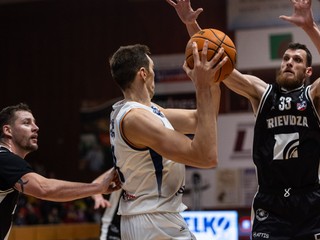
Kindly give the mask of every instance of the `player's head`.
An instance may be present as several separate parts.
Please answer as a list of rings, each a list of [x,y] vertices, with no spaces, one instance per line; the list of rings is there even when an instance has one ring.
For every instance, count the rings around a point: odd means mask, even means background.
[[[135,45],[121,46],[112,56],[110,59],[110,64],[111,74],[113,78],[122,90],[128,89],[135,78],[137,73],[142,67],[148,70],[150,67],[150,59],[148,55],[150,55],[150,49],[145,45],[137,44]]]
[[[0,139],[2,143],[8,143],[16,145],[16,147],[23,151],[27,153],[38,149],[37,140],[38,135],[37,133],[39,129],[37,125],[35,124],[35,120],[30,109],[28,105],[24,103],[19,103],[19,104],[11,106],[5,108],[0,111]]]
[[[290,43],[288,46],[287,50],[301,50],[305,51],[306,55],[306,67],[311,67],[312,65],[312,55],[310,51],[307,47],[306,45],[298,43]]]
[[[312,56],[308,48],[304,44],[296,43],[290,43],[288,47],[283,56],[280,69],[277,78],[277,83],[283,88],[287,90],[291,90],[299,87],[303,85],[308,77],[310,77],[312,73],[312,66],[311,68],[312,60]]]

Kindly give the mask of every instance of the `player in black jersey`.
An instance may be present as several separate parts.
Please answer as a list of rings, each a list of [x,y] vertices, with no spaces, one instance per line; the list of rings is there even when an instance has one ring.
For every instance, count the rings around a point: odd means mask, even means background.
[[[275,83],[269,84],[255,76],[243,74],[236,70],[223,82],[227,87],[248,99],[252,106],[256,119],[253,149],[253,158],[257,171],[259,189],[254,199],[252,211],[252,239],[287,240],[313,240],[320,239],[320,192],[318,171],[320,158],[320,79],[315,80],[311,85],[307,86],[307,80],[312,74],[312,56],[304,44],[292,43],[288,47],[283,56],[280,68]],[[280,16],[280,18],[301,28],[309,37],[320,54],[320,31],[314,20],[311,5],[311,0],[292,0],[293,12],[292,16]],[[190,36],[201,30],[196,20],[198,15],[204,10],[200,8],[195,11],[191,8],[190,0],[166,0],[170,5],[174,7],[182,21],[186,26]]]
[[[37,141],[39,128],[36,124],[30,108],[25,104],[20,104],[7,107],[0,111],[0,205],[0,240],[7,240],[8,238],[12,223],[12,218],[17,204],[18,196],[22,193],[46,200],[60,202],[69,201],[82,198],[101,193],[108,194],[115,190],[119,189],[120,187],[117,175],[113,169],[101,175],[101,181],[92,183],[86,183],[72,182],[46,178],[34,172],[30,165],[24,159],[26,155],[38,149]]]

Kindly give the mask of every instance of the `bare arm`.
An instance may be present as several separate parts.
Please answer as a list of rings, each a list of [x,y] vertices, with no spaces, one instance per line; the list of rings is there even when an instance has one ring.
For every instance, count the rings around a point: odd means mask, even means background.
[[[210,63],[206,61],[206,56],[201,57],[202,61],[199,58],[197,48],[195,43],[194,50],[195,66],[193,70],[187,68],[185,63],[184,68],[195,84],[197,100],[197,126],[195,130],[195,135],[192,140],[180,132],[164,127],[162,122],[151,113],[143,109],[133,109],[126,115],[123,121],[123,132],[129,142],[135,146],[141,148],[149,147],[166,158],[191,166],[203,168],[213,167],[217,165],[217,114],[219,109],[220,97],[220,89],[218,84],[213,81],[216,71],[227,61],[224,58],[217,66],[213,68],[214,64],[218,61],[222,54],[222,50]],[[206,50],[204,50],[202,54],[206,54]]]
[[[161,110],[169,120],[170,122],[173,126],[175,130],[181,133],[186,134],[194,134],[196,129],[197,123],[197,110],[181,109],[162,109],[161,107]]]
[[[230,89],[240,95],[247,98],[250,102],[252,106],[254,114],[256,114],[258,109],[261,98],[267,87],[267,83],[266,83],[262,80],[256,77],[251,75],[243,74],[236,70],[234,70],[231,75],[222,82]]]
[[[61,202],[70,201],[82,198],[91,196],[99,193],[108,194],[115,190],[119,189],[120,187],[117,175],[114,169],[110,169],[108,173],[102,182],[98,183],[87,183],[73,182],[54,179],[49,179],[42,176],[34,172],[25,174],[15,185],[15,188],[19,191],[37,198],[45,200]]]

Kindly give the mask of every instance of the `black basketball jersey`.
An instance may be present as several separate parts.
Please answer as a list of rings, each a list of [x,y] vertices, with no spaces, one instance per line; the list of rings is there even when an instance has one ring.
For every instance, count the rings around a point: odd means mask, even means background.
[[[12,153],[6,148],[0,147],[0,240],[4,240],[8,239],[9,231],[11,227],[14,211],[18,200],[19,192],[13,188],[14,184],[25,174],[33,171],[29,164],[25,160],[18,156]]]
[[[268,189],[289,188],[300,188],[318,183],[318,172],[320,156],[320,121],[310,96],[310,86],[306,87],[303,86],[297,89],[290,91],[284,91],[276,84],[269,85],[261,100],[256,119],[253,147],[253,159],[257,169],[258,181],[260,187]]]

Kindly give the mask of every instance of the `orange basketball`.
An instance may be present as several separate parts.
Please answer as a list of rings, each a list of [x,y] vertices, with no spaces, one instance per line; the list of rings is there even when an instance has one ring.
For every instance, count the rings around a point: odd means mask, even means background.
[[[193,35],[188,42],[186,48],[185,52],[185,56],[188,67],[192,69],[194,65],[193,53],[192,48],[192,42],[196,42],[198,47],[199,54],[201,53],[203,46],[205,40],[208,40],[208,49],[207,56],[208,60],[211,60],[219,50],[222,46],[224,49],[224,53],[221,59],[222,59],[226,56],[228,57],[228,61],[224,64],[222,68],[219,69],[216,76],[217,82],[221,82],[223,80],[228,77],[235,67],[236,61],[236,49],[234,44],[232,40],[223,32],[219,30],[210,28],[208,29],[204,29]]]

